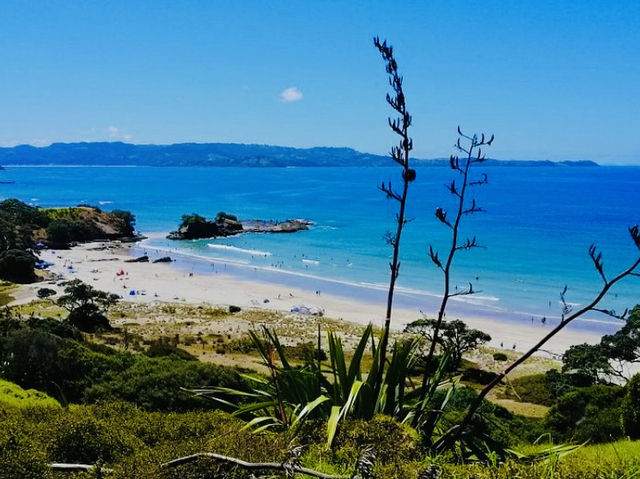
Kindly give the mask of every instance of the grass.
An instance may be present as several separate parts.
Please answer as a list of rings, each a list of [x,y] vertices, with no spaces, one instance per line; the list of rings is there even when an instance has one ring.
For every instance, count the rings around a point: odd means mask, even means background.
[[[113,479],[136,477],[171,479],[192,479],[206,477],[248,477],[244,475],[225,475],[218,464],[205,460],[164,473],[158,466],[162,462],[192,453],[208,451],[252,461],[284,461],[291,439],[286,432],[253,434],[242,428],[243,422],[221,411],[176,413],[144,412],[124,402],[89,406],[72,406],[68,409],[8,409],[0,417],[0,478],[54,478],[46,469],[47,462],[77,462],[94,463],[101,459],[114,470]],[[413,431],[389,418],[377,416],[371,421],[348,420],[340,429],[333,448],[329,449],[324,445],[323,425],[310,425],[293,444],[305,444],[301,460],[303,466],[334,474],[352,474],[354,462],[364,447],[372,444],[377,450],[376,477],[388,479],[414,479],[431,464],[437,464],[442,470],[441,478],[460,479],[630,479],[640,477],[640,442],[624,441],[599,445],[587,445],[568,455],[533,464],[510,460],[500,465],[458,465],[446,463],[451,457],[425,458],[420,452],[419,440]],[[538,452],[549,445],[528,446],[524,453]],[[77,474],[77,478],[95,477]]]
[[[562,457],[553,457],[549,460],[534,464],[527,464],[520,462],[510,461],[500,466],[495,467],[475,465],[457,466],[445,466],[443,477],[454,479],[509,479],[513,478],[524,479],[635,479],[640,477],[640,441],[623,440],[605,444],[583,446],[572,453]],[[529,448],[531,453],[545,446]]]
[[[31,389],[25,390],[13,383],[0,379],[0,406],[7,407],[27,408],[34,407],[60,407],[60,404],[54,399],[42,392]]]
[[[8,282],[0,282],[0,306],[4,306],[15,300],[15,299],[11,294],[11,292],[18,288],[15,284]]]
[[[18,305],[11,307],[11,311],[15,314],[24,317],[28,317],[32,315],[36,317],[64,318],[68,314],[67,310],[58,306],[57,305],[54,300],[48,299],[44,299],[40,300],[35,300],[29,303]]]

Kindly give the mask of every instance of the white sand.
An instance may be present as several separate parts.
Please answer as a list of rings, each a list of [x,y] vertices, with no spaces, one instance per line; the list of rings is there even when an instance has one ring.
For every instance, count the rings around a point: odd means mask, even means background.
[[[80,279],[99,289],[121,295],[123,300],[135,303],[155,301],[170,302],[203,303],[222,305],[235,305],[245,308],[259,308],[289,312],[294,305],[304,305],[323,309],[327,317],[365,324],[371,322],[379,326],[383,324],[385,311],[384,307],[341,297],[327,295],[276,284],[246,280],[219,273],[214,274],[186,273],[168,263],[125,263],[133,257],[128,255],[127,246],[116,248],[104,243],[91,243],[63,251],[42,251],[41,258],[54,264],[49,270],[61,280]],[[537,342],[551,328],[508,323],[488,317],[460,317],[471,327],[483,330],[492,336],[491,346],[499,347],[502,342],[509,349],[515,344],[517,350],[524,351]],[[594,343],[600,340],[598,335],[582,331],[571,330],[562,332],[550,341],[543,349],[560,354],[571,345],[586,342]],[[393,314],[393,325],[398,329],[421,316],[420,311],[397,308]],[[42,283],[25,287],[18,293],[16,302],[29,302]],[[61,287],[50,284],[46,286],[61,291]],[[132,297],[129,293],[132,289],[138,293]],[[125,275],[116,275],[121,270],[125,270]]]

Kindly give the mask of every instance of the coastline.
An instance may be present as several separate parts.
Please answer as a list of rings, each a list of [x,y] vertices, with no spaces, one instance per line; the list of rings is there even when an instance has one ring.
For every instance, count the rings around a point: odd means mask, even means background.
[[[191,257],[173,253],[168,254],[176,260],[171,263],[130,263],[124,262],[141,255],[145,245],[110,242],[97,242],[79,245],[69,250],[44,250],[41,255],[43,260],[53,263],[49,270],[58,278],[55,285],[47,284],[61,292],[60,282],[78,278],[98,289],[121,295],[124,301],[135,303],[149,302],[230,305],[251,309],[274,310],[289,314],[293,306],[304,306],[323,310],[326,317],[361,324],[382,325],[385,311],[381,301],[386,293],[379,290],[372,296],[364,298],[347,285],[337,284],[336,288],[314,290],[311,282],[300,279],[294,284],[274,280],[272,276],[283,272],[271,272],[243,265],[244,269],[253,270],[251,278],[234,274],[236,265]],[[449,317],[462,319],[471,327],[485,331],[492,336],[491,347],[526,351],[550,330],[552,324],[543,325],[530,323],[526,320],[506,320],[498,314],[493,314],[489,311],[474,311],[474,304],[453,305]],[[542,349],[559,355],[573,344],[598,342],[601,334],[570,325]],[[422,317],[421,309],[429,315],[432,311],[411,300],[411,295],[400,293],[394,309],[393,328],[399,331],[409,322]],[[37,290],[43,283],[23,287],[15,302],[22,303],[35,299]],[[156,251],[149,248],[150,261],[167,255],[166,251]],[[316,284],[328,285],[330,281],[320,282]],[[123,269],[124,275],[117,275]]]

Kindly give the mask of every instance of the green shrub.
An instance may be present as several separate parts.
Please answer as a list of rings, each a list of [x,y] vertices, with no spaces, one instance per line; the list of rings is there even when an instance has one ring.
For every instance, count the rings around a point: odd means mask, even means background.
[[[563,440],[605,442],[620,437],[622,433],[620,421],[621,412],[620,407],[624,389],[618,386],[611,386],[597,385],[585,388],[578,388],[560,397],[547,414],[545,421],[546,426],[558,437]]]
[[[43,448],[32,443],[31,438],[27,435],[23,429],[6,420],[2,420],[0,430],[0,476],[3,479],[40,479],[48,477],[49,471],[47,456]]]
[[[174,355],[152,358],[145,355],[119,351],[104,345],[83,342],[76,329],[65,323],[53,320],[30,320],[26,323],[7,318],[0,322],[0,373],[5,378],[18,384],[22,387],[41,390],[56,398],[72,402],[90,402],[105,400],[123,399],[151,410],[186,410],[196,408],[217,407],[216,403],[192,395],[181,389],[205,386],[222,386],[244,389],[244,382],[234,369],[183,359]]]
[[[212,364],[206,364],[195,361],[188,361],[160,357],[156,358],[148,358],[139,354],[131,367],[113,372],[104,379],[87,388],[83,397],[84,402],[92,402],[108,400],[122,400],[130,402],[146,410],[157,411],[181,411],[217,407],[218,405],[210,400],[186,392],[181,388],[190,388],[218,386],[231,388],[246,389],[243,381],[234,370]]]
[[[120,421],[119,417],[96,418],[92,411],[81,408],[71,412],[67,411],[57,415],[50,424],[51,436],[48,452],[51,459],[57,462],[82,463],[94,464],[98,461],[112,462],[117,459],[131,454],[140,447],[141,443],[133,434],[131,430],[114,425],[113,421]]]
[[[191,361],[198,360],[195,356],[184,350],[164,341],[157,340],[152,342],[144,353],[147,357],[166,357]]]
[[[57,294],[56,290],[49,288],[39,288],[37,292],[37,297],[41,299],[43,299],[48,298]]]
[[[514,415],[504,408],[488,401],[484,401],[472,421],[471,430],[480,437],[484,437],[501,446],[513,446],[523,443],[534,441],[545,432],[540,424],[526,417]],[[472,388],[459,386],[450,397],[444,410],[444,414],[441,425],[444,430],[459,424],[465,414],[468,407],[476,399],[477,394]],[[438,408],[448,392],[444,389],[437,391],[432,404],[432,408]]]
[[[378,460],[383,463],[409,461],[415,457],[419,450],[419,437],[415,430],[386,415],[376,415],[370,421],[358,420],[345,421],[336,437],[335,449],[352,449],[355,460],[366,446],[374,446]]]
[[[497,377],[497,374],[492,372],[480,369],[474,368],[470,368],[463,371],[462,376],[462,380],[472,382],[483,385],[489,384],[492,381]]]
[[[508,356],[504,353],[499,352],[493,354],[493,359],[496,361],[506,361],[508,360]]]
[[[513,380],[508,383],[505,392],[506,397],[526,402],[548,406],[553,405],[554,401],[551,391],[549,387],[547,375],[543,373],[519,377]]]
[[[234,338],[227,342],[226,347],[227,351],[237,353],[247,354],[256,351],[256,346],[253,340],[247,335],[244,335],[237,338]]]
[[[328,358],[326,352],[322,349],[320,349],[319,354],[315,343],[311,342],[301,342],[293,346],[287,346],[285,349],[287,356],[304,362],[317,362],[319,356],[321,361],[326,361]]]
[[[633,439],[637,439],[640,438],[640,374],[636,374],[628,383],[626,386],[626,392],[621,405],[621,416],[623,431],[625,435]]]

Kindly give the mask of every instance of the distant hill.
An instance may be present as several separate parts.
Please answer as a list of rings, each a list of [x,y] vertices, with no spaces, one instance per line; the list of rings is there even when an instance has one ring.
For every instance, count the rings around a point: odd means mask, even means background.
[[[199,166],[222,167],[290,167],[393,166],[388,156],[363,153],[350,148],[326,147],[318,147],[305,149],[277,146],[249,144],[219,143],[184,143],[168,145],[137,145],[118,142],[54,143],[45,147],[37,147],[26,145],[0,148],[0,165],[102,165],[121,166],[125,165],[146,166]],[[597,166],[595,162],[588,161],[570,162],[498,160],[488,159],[486,165],[493,166]],[[415,160],[415,166],[448,166],[448,159]]]

